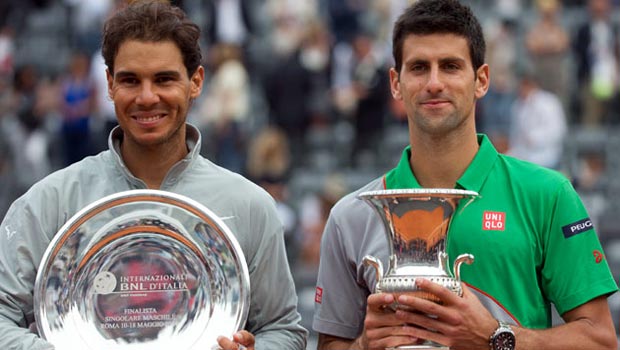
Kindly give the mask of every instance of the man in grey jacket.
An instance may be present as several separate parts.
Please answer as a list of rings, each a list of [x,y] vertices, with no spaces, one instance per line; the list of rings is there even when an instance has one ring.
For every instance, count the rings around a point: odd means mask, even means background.
[[[186,123],[186,116],[193,100],[201,94],[205,71],[200,65],[199,28],[188,20],[182,10],[160,1],[138,1],[120,10],[105,23],[102,52],[107,66],[108,92],[114,103],[119,126],[112,131],[109,138],[109,150],[85,159],[46,177],[13,203],[0,227],[0,348],[7,350],[22,350],[51,349],[51,345],[37,335],[33,305],[33,289],[38,266],[51,240],[65,222],[85,206],[110,194],[133,189],[161,189],[190,197],[207,207],[218,216],[228,218],[226,223],[235,235],[247,261],[250,276],[251,294],[248,319],[244,330],[232,335],[224,335],[217,340],[222,349],[305,349],[307,332],[300,324],[300,316],[296,309],[297,298],[285,254],[282,229],[272,198],[258,187],[242,177],[217,166],[199,155],[201,138],[197,129]]]

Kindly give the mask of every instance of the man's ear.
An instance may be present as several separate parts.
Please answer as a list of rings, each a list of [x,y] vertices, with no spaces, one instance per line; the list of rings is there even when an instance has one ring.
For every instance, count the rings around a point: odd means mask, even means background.
[[[109,69],[106,69],[107,87],[108,92],[108,96],[112,101],[113,97],[113,82],[114,78]]]
[[[402,95],[400,89],[400,80],[399,73],[392,67],[389,72],[391,93],[394,99],[398,100],[402,100]]]
[[[197,98],[201,93],[204,81],[204,76],[205,74],[203,66],[199,66],[190,78],[191,87],[190,88],[190,97],[193,98]]]
[[[475,85],[476,83],[475,95],[476,99],[479,99],[486,95],[489,88],[490,83],[489,68],[488,64],[484,64],[480,66],[476,72],[476,78]]]

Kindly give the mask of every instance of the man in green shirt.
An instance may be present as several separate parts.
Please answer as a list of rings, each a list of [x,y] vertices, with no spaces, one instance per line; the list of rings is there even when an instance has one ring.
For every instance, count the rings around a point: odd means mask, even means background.
[[[480,25],[469,9],[455,0],[420,0],[407,10],[396,22],[393,41],[395,66],[390,72],[392,96],[403,102],[408,116],[410,143],[396,168],[340,201],[333,209],[323,235],[313,328],[319,333],[319,349],[375,349],[414,344],[426,339],[457,349],[523,350],[528,349],[617,349],[617,340],[606,297],[618,290],[584,206],[568,180],[557,172],[498,153],[486,136],[477,134],[475,128],[475,103],[486,94],[489,84],[489,67],[484,62],[485,45]],[[400,295],[397,301],[417,311],[386,311],[396,297],[386,293],[372,293],[377,282],[373,268],[363,264],[363,257],[370,254],[388,264],[388,246],[380,219],[367,204],[355,198],[362,191],[401,188],[454,188],[476,191],[481,195],[463,210],[457,210],[451,225],[447,249],[451,259],[463,253],[471,253],[477,258],[475,263],[462,269],[463,297],[423,278],[416,281],[419,288],[434,294],[443,301],[439,304],[408,295]],[[555,327],[551,326],[551,306],[553,302],[566,323]]]

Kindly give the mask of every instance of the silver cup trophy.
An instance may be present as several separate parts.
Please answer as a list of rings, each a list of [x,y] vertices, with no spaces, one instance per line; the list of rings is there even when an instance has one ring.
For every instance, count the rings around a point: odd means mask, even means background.
[[[368,203],[379,215],[384,225],[389,247],[389,266],[385,273],[381,262],[378,258],[368,255],[364,257],[364,263],[375,268],[377,281],[375,292],[391,293],[396,295],[407,294],[439,303],[442,301],[434,295],[417,288],[415,282],[417,278],[424,278],[443,286],[460,296],[462,292],[460,277],[460,267],[462,263],[472,264],[475,258],[470,254],[461,254],[454,260],[453,275],[448,267],[449,260],[446,247],[450,222],[461,200],[471,201],[478,196],[478,192],[453,189],[404,189],[400,190],[386,190],[363,192],[357,196]],[[426,340],[423,344],[404,345],[388,349],[450,349],[445,346]],[[392,309],[406,309],[406,307],[395,302]]]
[[[35,282],[34,299],[36,324],[40,335],[59,350],[84,349],[107,350],[218,349],[216,339],[220,335],[230,336],[244,326],[249,308],[249,276],[244,256],[233,234],[220,218],[200,203],[178,194],[154,190],[134,190],[114,194],[93,203],[74,215],[57,233],[43,256]]]

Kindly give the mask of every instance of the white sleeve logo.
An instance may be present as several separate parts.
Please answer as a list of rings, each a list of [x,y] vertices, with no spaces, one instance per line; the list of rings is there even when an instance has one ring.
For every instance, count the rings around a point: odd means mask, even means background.
[[[16,233],[16,231],[13,231],[11,230],[9,225],[8,225],[4,227],[6,231],[6,234],[7,240],[11,240],[11,239]]]

